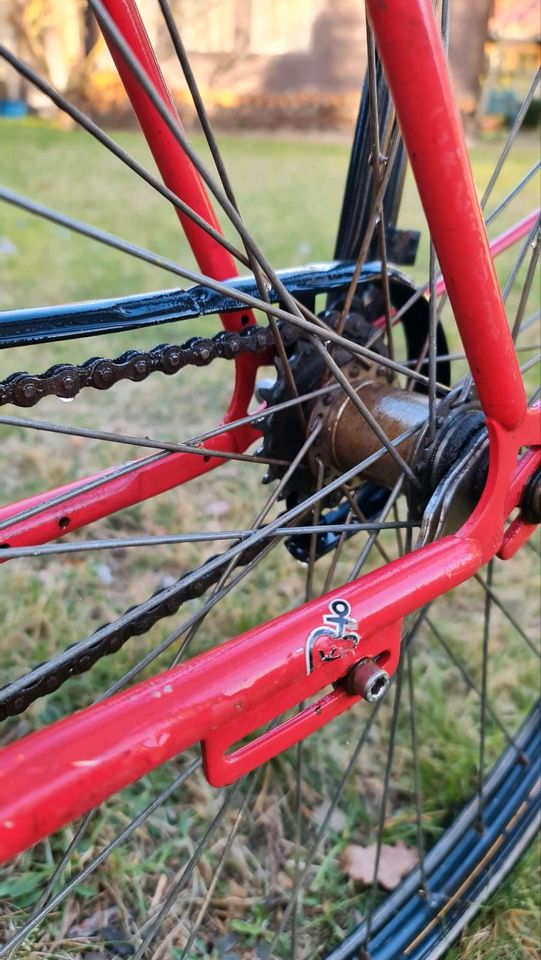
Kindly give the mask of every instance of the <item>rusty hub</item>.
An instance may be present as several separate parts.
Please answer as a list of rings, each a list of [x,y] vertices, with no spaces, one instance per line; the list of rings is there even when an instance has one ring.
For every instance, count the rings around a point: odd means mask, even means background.
[[[314,407],[308,427],[309,431],[319,419],[324,424],[310,454],[312,470],[316,471],[316,465],[319,460],[331,471],[345,472],[378,451],[382,444],[350,397],[338,392],[324,397]],[[425,422],[428,414],[428,402],[425,396],[402,389],[389,381],[387,369],[374,364],[363,366],[357,361],[353,361],[342,368],[356,393],[391,441],[410,429]],[[390,455],[386,454],[363,471],[363,477],[389,489],[393,487],[400,475],[400,467]],[[413,436],[400,444],[399,451],[404,459],[408,460],[416,440]]]

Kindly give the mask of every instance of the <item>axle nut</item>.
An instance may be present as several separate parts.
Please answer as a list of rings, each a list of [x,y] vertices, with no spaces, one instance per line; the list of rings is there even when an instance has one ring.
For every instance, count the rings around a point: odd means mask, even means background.
[[[382,699],[390,683],[390,677],[386,670],[380,667],[375,660],[367,659],[354,666],[346,678],[346,688],[349,694],[360,696],[370,703],[375,703]]]

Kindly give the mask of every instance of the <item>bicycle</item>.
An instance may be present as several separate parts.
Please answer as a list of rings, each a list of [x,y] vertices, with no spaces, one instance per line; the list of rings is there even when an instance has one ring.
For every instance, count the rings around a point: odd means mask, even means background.
[[[236,839],[269,790],[261,766],[292,747],[297,808],[289,816],[297,854],[271,889],[252,864],[256,895],[247,919],[233,922],[232,951],[258,949],[266,956],[439,957],[447,950],[530,842],[539,824],[539,714],[535,699],[537,646],[494,589],[495,557],[508,562],[529,542],[540,516],[539,390],[526,397],[524,379],[537,357],[519,367],[514,342],[539,316],[524,320],[538,257],[539,211],[527,215],[492,242],[493,253],[523,239],[504,297],[525,265],[526,279],[511,324],[507,321],[447,74],[444,49],[432,6],[424,0],[369,1],[369,71],[360,106],[334,262],[276,273],[246,228],[169,7],[159,0],[218,172],[218,183],[197,157],[181,128],[133,0],[89,0],[164,181],[159,181],[6,48],[0,54],[174,205],[201,269],[199,273],[1,187],[0,199],[192,281],[196,287],[86,303],[8,311],[0,316],[0,335],[4,349],[116,333],[218,313],[224,333],[85,362],[57,364],[41,374],[17,373],[0,383],[0,401],[30,408],[47,397],[71,399],[84,389],[108,390],[120,381],[142,382],[158,371],[169,376],[222,359],[234,361],[235,387],[222,424],[179,443],[3,416],[1,423],[156,449],[147,457],[18,501],[0,511],[3,560],[169,542],[167,536],[51,541],[234,461],[266,466],[274,487],[249,528],[169,536],[171,544],[231,540],[233,544],[0,690],[2,717],[13,716],[151,630],[159,620],[208,595],[173,632],[141,654],[94,704],[7,745],[0,751],[0,852],[6,861],[83,816],[74,834],[58,842],[58,863],[36,870],[47,878],[43,891],[0,950],[7,957],[111,854],[203,770],[212,787],[229,787],[219,808],[207,792],[210,821],[137,932],[127,934],[132,955],[219,956],[220,905]],[[324,921],[325,943],[314,941],[302,918],[318,912],[303,889],[314,882],[314,861],[341,797],[355,804],[359,757],[366,745],[377,745],[376,717],[389,725],[371,882],[362,904],[364,919]],[[419,639],[425,627],[476,697],[463,711],[480,713],[474,764],[466,755],[465,791],[459,786],[442,812],[439,796],[423,797],[418,738],[414,651],[423,657],[429,711],[438,705],[429,695],[434,658]],[[305,603],[186,659],[193,641],[216,605],[212,638],[224,630],[220,614],[231,592],[284,541],[293,560],[307,564]],[[407,685],[414,797],[403,835],[416,840],[418,863],[385,900],[378,891],[403,692]],[[485,595],[478,682],[431,618],[431,604],[472,578]],[[179,755],[180,770],[88,863],[85,859],[93,811],[102,801]],[[407,151],[432,235],[430,280],[420,289],[390,261],[412,262],[417,237],[396,227]],[[488,697],[490,629],[499,616],[520,644],[520,679],[504,701],[512,731]],[[331,797],[310,837],[303,821],[303,757],[319,743],[328,750],[312,788],[312,808],[325,780],[330,781]],[[438,299],[446,292],[471,370],[454,382],[452,352]],[[221,235],[204,183],[238,231],[240,249]],[[175,657],[169,668],[124,688],[172,647]],[[535,91],[534,82],[501,156],[500,169]],[[320,596],[315,596],[315,564],[330,556]],[[82,868],[58,893],[54,890],[72,859]],[[275,381],[256,385],[257,370],[274,363]],[[373,546],[384,563],[360,576]],[[359,715],[373,703],[359,738],[355,733]],[[341,556],[354,561],[346,581],[342,582]],[[229,827],[219,849],[211,843],[223,825]],[[358,803],[361,836],[370,816]],[[234,280],[236,258],[250,273]],[[442,696],[449,678],[447,664],[437,693]],[[353,736],[357,742],[347,761],[342,753]],[[361,533],[369,535],[360,554],[354,544]],[[255,322],[255,309],[268,317],[268,327]],[[179,903],[190,920],[170,916]],[[202,759],[189,753],[201,742]]]

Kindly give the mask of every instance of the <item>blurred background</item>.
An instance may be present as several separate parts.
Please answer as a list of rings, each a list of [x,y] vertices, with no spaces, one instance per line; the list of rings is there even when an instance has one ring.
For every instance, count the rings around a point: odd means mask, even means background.
[[[364,70],[365,5],[355,0],[216,0],[175,0],[172,5],[207,105],[216,124],[233,129],[282,128],[343,129],[352,126],[358,101],[359,82]],[[455,0],[452,6],[450,59],[457,98],[467,126],[492,128],[512,121],[540,57],[541,24],[538,0]],[[95,22],[81,0],[5,0],[0,7],[0,35],[3,41],[91,114],[114,124],[131,122],[127,100]],[[139,0],[139,6],[169,83],[189,125],[194,112],[165,36],[166,28],[155,0]],[[4,64],[0,66],[0,113],[11,116],[33,112],[50,117],[52,107],[38,92],[27,88]],[[539,118],[539,99],[531,107],[530,123]]]

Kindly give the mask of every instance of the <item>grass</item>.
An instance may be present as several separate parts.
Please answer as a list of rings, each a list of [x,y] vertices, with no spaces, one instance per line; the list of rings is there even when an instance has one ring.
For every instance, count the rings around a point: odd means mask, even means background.
[[[144,551],[72,556],[69,561],[13,561],[2,570],[0,650],[7,678],[51,655],[216,551],[185,545]],[[95,948],[105,957],[103,929],[132,934],[146,918],[149,903],[159,905],[170,880],[190,855],[207,819],[217,812],[222,797],[197,774],[139,829],[130,844],[120,847],[33,936],[25,956],[72,960]],[[1,121],[0,180],[13,189],[191,265],[193,261],[173,215],[158,198],[81,133],[40,123]],[[305,139],[225,137],[220,141],[247,221],[276,267],[330,259],[348,154],[345,143]],[[214,922],[195,943],[192,956],[231,960],[235,952],[226,932],[228,924],[248,943],[243,960],[270,938],[270,913],[282,910],[296,873],[294,852],[296,751],[288,751],[258,775],[258,796],[231,848],[227,870],[214,891]],[[7,239],[13,252],[0,255],[3,308],[125,294],[176,285],[177,279],[12,209],[2,209],[0,240]],[[416,678],[424,692],[418,715],[426,837],[432,843],[475,785],[478,745],[475,732],[479,707],[428,632],[416,646]],[[152,377],[141,385],[125,384],[106,395],[84,393],[72,405],[46,399],[35,413],[39,418],[178,440],[215,423],[231,392],[231,367],[219,362],[203,372],[188,371],[179,378]],[[346,933],[365,903],[359,890],[340,870],[340,854],[347,842],[372,843],[390,712],[389,704],[339,804],[339,828],[333,829],[317,856],[303,903],[299,956],[312,957]],[[92,536],[121,536],[137,532],[152,534],[244,526],[264,498],[260,470],[231,465],[189,485],[95,524]],[[6,502],[92,472],[141,452],[67,437],[54,437],[0,427],[4,458],[3,495]],[[535,858],[529,854],[454,951],[453,958],[531,958],[536,947]],[[300,603],[306,590],[303,570],[281,549],[276,549],[206,622],[196,649],[204,649]],[[5,739],[19,736],[86,704],[178,624],[178,616],[131,642],[120,652],[6,725]],[[302,825],[304,846],[314,835],[326,797],[337,784],[360,728],[359,712],[351,711],[305,744]],[[491,696],[512,728],[536,689],[537,675],[523,646],[499,611],[493,610]],[[74,855],[68,877],[87,863],[93,847],[109,840],[182,770],[185,760],[178,758],[100,808]],[[5,899],[4,932],[19,922],[39,896],[39,886],[74,833],[69,827],[0,873],[0,897]],[[471,582],[438,604],[438,627],[476,678],[480,675],[483,596],[479,587]],[[133,334],[6,352],[0,356],[0,376],[21,368],[39,372],[55,362],[118,354],[135,344]],[[415,811],[407,801],[412,775],[407,714],[404,709],[398,734],[385,841],[415,843]],[[509,570],[498,563],[495,577],[506,603],[535,636],[539,604],[529,555],[523,552]],[[184,912],[197,909],[224,844],[220,837],[203,860],[170,925],[166,957],[179,958],[186,935]],[[489,210],[527,170],[538,145],[532,136],[519,141],[506,165]],[[215,319],[137,333],[138,348],[217,330]],[[496,137],[472,144],[471,156],[480,188],[486,183],[502,144]],[[538,199],[532,184],[498,221],[498,231],[523,216]],[[422,225],[412,185],[408,180],[402,216],[405,226]],[[356,537],[344,550],[334,582],[345,582],[359,547]],[[146,162],[146,149],[133,131],[114,133],[125,148]],[[490,760],[501,751],[501,739],[491,726],[486,746]],[[418,281],[426,278],[426,236],[413,274]],[[498,261],[502,279],[510,271],[516,251]],[[508,312],[513,318],[520,293],[513,289]],[[381,538],[388,551],[397,551],[393,535]],[[448,321],[452,349],[459,345]],[[169,665],[165,654],[152,669]]]

